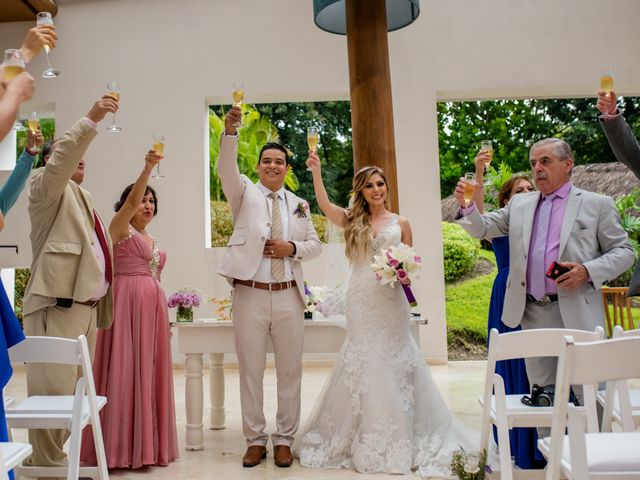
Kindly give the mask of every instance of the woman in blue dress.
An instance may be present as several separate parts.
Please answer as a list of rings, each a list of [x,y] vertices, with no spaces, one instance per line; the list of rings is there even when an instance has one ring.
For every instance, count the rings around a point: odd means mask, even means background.
[[[498,272],[493,284],[488,316],[488,331],[494,328],[503,333],[520,330],[520,326],[513,328],[506,326],[501,320],[503,309],[507,280],[509,273],[509,236],[504,236],[491,239],[493,250],[495,255]],[[522,469],[532,469],[543,468],[546,463],[537,448],[537,433],[535,428],[515,428],[510,431],[510,447],[516,466]],[[497,362],[496,371],[504,380],[506,394],[529,394],[530,390],[524,359],[513,359]],[[529,177],[522,175],[514,175],[502,185],[498,194],[498,208],[504,207],[514,195],[535,191]],[[476,157],[475,161],[476,171],[476,183],[482,187],[485,162],[491,153],[482,150]],[[476,188],[474,200],[480,213],[484,213],[484,204],[483,200],[484,188]],[[496,430],[494,426],[494,438],[497,442]]]

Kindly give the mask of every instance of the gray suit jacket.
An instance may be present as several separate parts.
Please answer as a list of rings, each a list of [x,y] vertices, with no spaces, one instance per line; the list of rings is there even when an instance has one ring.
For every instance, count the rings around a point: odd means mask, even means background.
[[[237,164],[237,136],[222,136],[221,138],[221,145],[218,163],[218,170],[223,190],[232,210],[234,225],[234,231],[229,240],[226,251],[218,271],[219,274],[228,278],[231,283],[233,279],[250,280],[257,272],[263,257],[264,246],[270,232],[271,212],[271,205],[265,196],[249,178],[240,174]],[[289,220],[288,239],[296,245],[296,255],[290,258],[292,271],[301,299],[305,303],[304,283],[301,262],[319,256],[321,252],[321,244],[312,222],[309,212],[299,214],[295,212],[299,204],[307,202],[286,190]]]
[[[591,330],[605,322],[600,289],[603,283],[618,276],[633,264],[634,253],[611,198],[571,187],[560,236],[559,262],[574,262],[583,264],[589,271],[591,281],[574,290],[558,289],[559,305],[564,324],[568,328]],[[508,235],[510,248],[510,267],[502,319],[506,326],[514,327],[520,324],[525,309],[527,288],[526,283],[527,260],[534,217],[540,196],[539,192],[515,195],[504,208],[482,215],[476,209],[468,218],[472,225],[460,224],[475,238],[492,238]]]
[[[602,127],[612,149],[618,161],[624,164],[640,179],[640,146],[630,127],[622,115],[620,116],[614,119],[606,121],[600,118]],[[628,296],[640,295],[640,262],[637,262],[629,287]]]
[[[72,126],[58,142],[56,148],[45,166],[34,171],[30,179],[28,194],[32,250],[31,276],[26,289],[23,302],[25,315],[56,304],[56,298],[69,298],[79,301],[87,301],[93,296],[103,276],[101,269],[92,247],[92,234],[94,227],[93,207],[90,193],[70,179],[91,142],[97,133],[81,119]],[[97,325],[101,328],[107,328],[112,324],[113,310],[111,287],[97,305]],[[106,239],[113,260],[110,236],[106,234]]]

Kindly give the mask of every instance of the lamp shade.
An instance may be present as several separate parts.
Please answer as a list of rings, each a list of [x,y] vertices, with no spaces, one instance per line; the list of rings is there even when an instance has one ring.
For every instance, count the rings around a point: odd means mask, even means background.
[[[346,35],[346,23],[345,0],[313,0],[314,10],[314,21],[319,28],[331,33]],[[386,0],[387,30],[392,31],[402,28],[412,23],[420,14],[419,0]]]

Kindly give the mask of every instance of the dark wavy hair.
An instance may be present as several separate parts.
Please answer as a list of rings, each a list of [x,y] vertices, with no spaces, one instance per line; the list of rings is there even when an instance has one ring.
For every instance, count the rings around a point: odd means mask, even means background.
[[[133,188],[134,184],[131,184],[126,187],[122,193],[119,201],[115,203],[114,208],[117,213],[120,210],[126,201]],[[145,192],[145,196],[150,193],[151,193],[154,200],[154,217],[158,212],[158,201],[157,196],[155,190],[151,186],[147,185]]]

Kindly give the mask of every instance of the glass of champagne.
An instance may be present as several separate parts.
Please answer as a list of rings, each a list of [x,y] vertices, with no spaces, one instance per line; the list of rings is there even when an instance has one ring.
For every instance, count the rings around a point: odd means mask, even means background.
[[[602,69],[600,80],[600,90],[605,92],[606,96],[608,97],[613,89],[613,70],[610,66]]]
[[[25,63],[21,52],[17,49],[7,49],[4,53],[4,71],[3,80],[9,82],[25,71]],[[24,131],[26,130],[17,117],[11,130],[20,131]]]
[[[481,152],[489,152],[489,157],[485,160],[485,164],[484,173],[487,174],[488,170],[493,158],[493,146],[491,140],[483,140],[481,143]],[[485,185],[489,185],[489,180],[485,180]]]
[[[40,129],[40,125],[36,111],[32,111],[29,115],[28,120],[28,126],[34,136],[35,136]]]
[[[475,192],[476,186],[476,178],[475,173],[465,173],[464,178],[464,187],[463,198],[465,203],[464,207],[468,208],[473,198]],[[469,220],[465,216],[458,222],[461,223],[470,224]]]
[[[25,71],[25,64],[24,59],[20,50],[16,49],[8,49],[4,51],[4,75],[3,80],[8,82],[12,80],[19,75]]]
[[[109,81],[107,85],[107,94],[115,97],[119,101],[120,97],[120,93],[118,83],[113,81]],[[121,131],[121,127],[117,126],[115,123],[115,118],[116,116],[114,112],[112,119],[112,123],[111,126],[107,127],[108,132],[117,133]]]
[[[153,134],[153,149],[158,155],[163,156],[164,152],[164,134]],[[160,163],[158,163],[156,173],[151,178],[165,178],[160,172]]]
[[[43,71],[42,76],[45,78],[54,78],[59,76],[60,72],[56,70],[54,70],[51,64],[49,56],[50,52],[50,48],[49,44],[44,46],[48,67],[48,68]],[[48,12],[38,12],[37,15],[37,25],[53,25],[52,15]]]
[[[309,149],[315,152],[317,151],[317,148],[319,140],[319,135],[318,128],[313,126],[307,128],[307,140]]]
[[[241,108],[244,100],[244,94],[245,92],[244,87],[244,83],[240,82],[236,82],[233,86],[232,99],[233,97],[233,106]],[[241,121],[234,123],[235,128],[240,128],[243,126]]]

